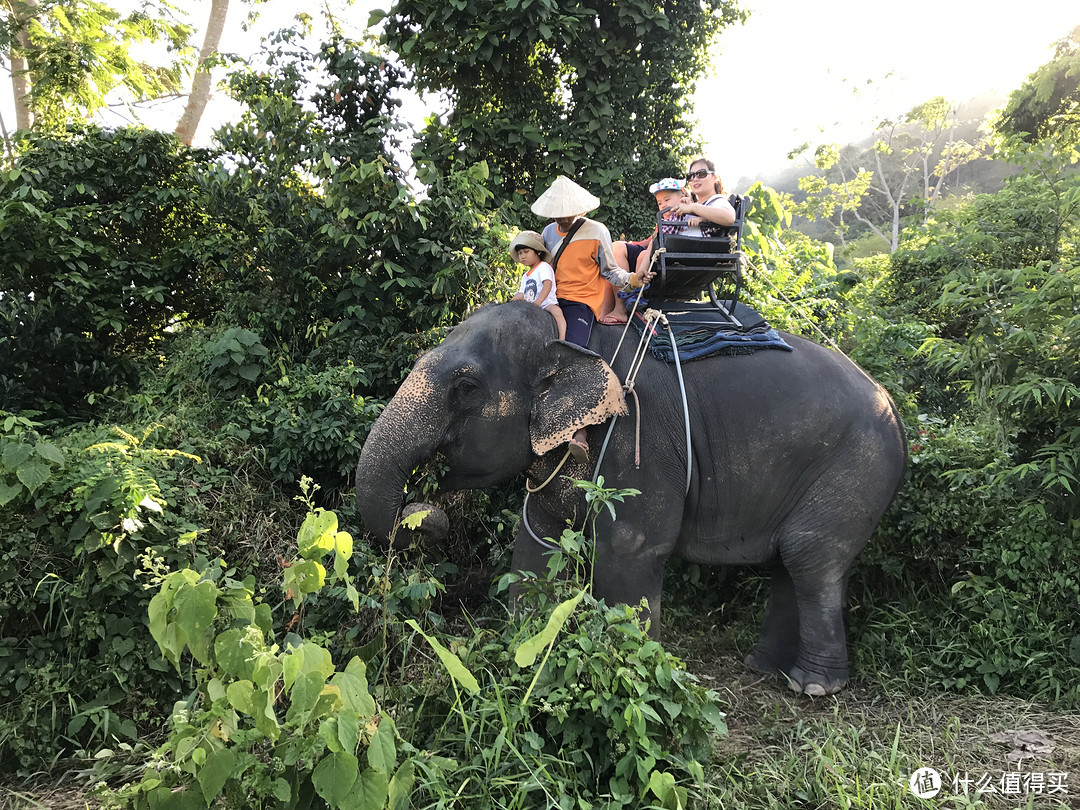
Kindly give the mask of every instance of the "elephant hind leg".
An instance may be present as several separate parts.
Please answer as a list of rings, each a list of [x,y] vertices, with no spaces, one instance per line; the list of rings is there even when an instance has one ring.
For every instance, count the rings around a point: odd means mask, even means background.
[[[795,664],[799,649],[799,618],[794,587],[790,576],[783,566],[777,566],[772,572],[770,593],[758,640],[753,650],[746,656],[745,663],[752,670],[768,674],[787,673]]]
[[[825,581],[814,580],[810,585],[795,580],[795,591],[799,615],[799,652],[793,666],[787,670],[789,684],[793,690],[813,696],[835,694],[846,684],[849,676],[844,609],[846,594],[846,576]]]

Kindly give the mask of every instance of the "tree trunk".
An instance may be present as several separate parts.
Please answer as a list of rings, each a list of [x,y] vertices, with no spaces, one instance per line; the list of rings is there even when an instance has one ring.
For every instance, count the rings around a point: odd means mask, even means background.
[[[175,134],[181,141],[190,146],[193,140],[210,96],[212,79],[210,70],[206,67],[206,63],[218,49],[228,10],[229,0],[212,0],[211,8],[205,36],[192,86],[185,109],[176,127]]]
[[[27,10],[26,16],[15,20],[16,37],[10,55],[11,80],[15,107],[16,130],[31,130],[33,123],[33,117],[29,102],[29,96],[31,89],[31,82],[26,55],[30,50],[30,43],[26,25],[32,17],[38,0],[26,0]]]

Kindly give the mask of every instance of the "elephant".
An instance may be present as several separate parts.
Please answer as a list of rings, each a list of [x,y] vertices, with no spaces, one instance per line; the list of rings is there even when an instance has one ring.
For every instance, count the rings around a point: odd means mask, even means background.
[[[518,572],[543,572],[550,547],[538,538],[559,537],[568,520],[584,520],[584,493],[570,479],[592,479],[612,419],[600,470],[606,485],[642,491],[619,505],[614,518],[603,511],[595,523],[594,594],[609,604],[647,601],[651,631],[659,633],[665,563],[672,554],[692,563],[761,566],[771,571],[771,588],[758,640],[745,662],[752,670],[785,675],[791,688],[812,696],[836,693],[848,680],[845,607],[848,571],[900,487],[907,461],[907,441],[896,407],[886,391],[845,355],[803,338],[780,332],[793,351],[761,350],[742,356],[704,356],[679,368],[648,357],[638,368],[630,397],[623,390],[634,347],[611,360],[623,328],[596,324],[587,349],[557,339],[554,319],[534,305],[521,301],[485,305],[452,329],[441,345],[422,355],[375,423],[362,449],[356,472],[357,509],[368,530],[382,539],[393,535],[407,477],[419,463],[439,453],[447,468],[441,484],[450,489],[485,488],[503,484],[524,472],[533,489],[550,477],[559,462],[570,462],[544,487],[530,495],[514,543],[512,566]],[[563,448],[580,426],[587,426],[588,462],[566,460]]]

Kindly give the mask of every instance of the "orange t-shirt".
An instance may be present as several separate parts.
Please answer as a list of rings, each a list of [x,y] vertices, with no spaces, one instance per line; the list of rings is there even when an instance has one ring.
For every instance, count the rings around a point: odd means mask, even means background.
[[[582,302],[591,308],[596,317],[600,317],[607,289],[607,281],[621,288],[626,285],[630,274],[618,266],[612,252],[610,233],[603,224],[585,218],[559,258],[555,276],[558,297],[564,300]],[[543,236],[553,254],[567,233],[559,229],[556,223],[552,223],[545,230]]]

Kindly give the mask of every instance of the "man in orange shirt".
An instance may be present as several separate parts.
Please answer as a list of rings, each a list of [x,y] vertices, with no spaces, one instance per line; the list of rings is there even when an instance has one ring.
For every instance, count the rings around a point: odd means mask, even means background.
[[[619,267],[613,253],[610,232],[603,224],[585,217],[585,213],[599,206],[600,200],[566,176],[560,175],[544,193],[530,206],[534,214],[555,220],[544,229],[542,236],[552,258],[550,263],[554,266],[558,301],[567,323],[566,341],[587,347],[593,323],[600,315],[608,291],[606,280],[619,289],[637,288],[648,282],[653,275],[647,268],[631,273]]]
[[[638,288],[647,283],[654,274],[645,267],[633,274],[619,267],[613,254],[610,232],[603,224],[585,217],[585,213],[599,206],[600,200],[566,176],[560,175],[544,193],[531,206],[532,213],[555,220],[544,229],[542,236],[550,256],[550,264],[554,267],[558,302],[566,322],[566,341],[587,347],[595,319],[599,318],[609,289],[608,281],[618,289]],[[585,462],[589,455],[584,429],[579,429],[569,444],[570,452],[577,461]]]

